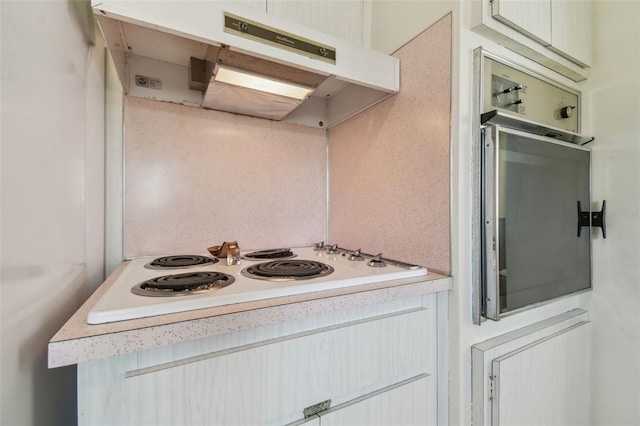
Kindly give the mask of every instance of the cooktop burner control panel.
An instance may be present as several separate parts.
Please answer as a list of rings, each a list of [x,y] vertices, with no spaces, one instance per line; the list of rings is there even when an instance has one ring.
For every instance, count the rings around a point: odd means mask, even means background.
[[[580,93],[517,65],[512,64],[484,55],[483,60],[482,104],[484,112],[491,111],[496,109],[533,121],[577,133],[580,129]]]

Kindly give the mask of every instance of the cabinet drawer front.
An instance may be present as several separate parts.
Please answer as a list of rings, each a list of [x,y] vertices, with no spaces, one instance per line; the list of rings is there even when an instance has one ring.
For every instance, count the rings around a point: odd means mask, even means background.
[[[377,426],[386,426],[391,425],[398,426],[419,425],[424,426],[437,424],[437,409],[434,404],[430,403],[436,399],[435,393],[436,389],[434,378],[426,376],[386,391],[377,393],[341,407],[331,410],[320,417],[322,426],[358,425]]]
[[[412,310],[343,324],[214,353],[180,362],[170,363],[147,369],[130,372],[126,380],[127,421],[131,424],[282,424],[301,419],[303,408],[328,399],[335,405],[417,374],[435,372],[435,325],[428,309],[418,308]]]

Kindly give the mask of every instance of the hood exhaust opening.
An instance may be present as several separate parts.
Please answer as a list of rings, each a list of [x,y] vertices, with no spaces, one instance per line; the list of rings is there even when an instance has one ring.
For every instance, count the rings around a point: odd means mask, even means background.
[[[202,107],[209,109],[218,110],[255,117],[280,121],[301,104],[302,99],[298,99],[258,90],[217,81],[213,77],[203,97]]]
[[[230,50],[227,46],[216,47],[210,46],[205,59],[190,57],[190,89],[203,91],[202,108],[211,109],[280,121],[310,96],[319,85],[326,80],[326,76],[295,68]]]
[[[216,83],[224,83],[271,94],[302,100],[309,96],[314,89],[289,83],[289,82],[272,79],[238,69],[221,65],[216,65],[213,72],[212,81]]]
[[[289,83],[284,81],[266,77],[239,69],[216,64],[203,98],[202,107],[280,121],[301,104],[301,103],[315,89]]]

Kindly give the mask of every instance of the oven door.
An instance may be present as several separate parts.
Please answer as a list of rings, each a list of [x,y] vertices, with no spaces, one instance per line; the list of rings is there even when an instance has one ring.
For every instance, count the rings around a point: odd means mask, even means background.
[[[578,228],[578,202],[584,210],[590,210],[590,149],[546,137],[491,124],[483,129],[482,188],[482,315],[494,320],[560,297],[591,289],[591,230]]]

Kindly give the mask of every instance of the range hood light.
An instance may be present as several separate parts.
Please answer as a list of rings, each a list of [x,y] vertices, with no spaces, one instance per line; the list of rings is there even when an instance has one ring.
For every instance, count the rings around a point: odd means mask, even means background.
[[[214,75],[215,81],[242,87],[295,99],[302,100],[309,96],[313,89],[264,77],[241,70],[217,64],[215,68]]]

